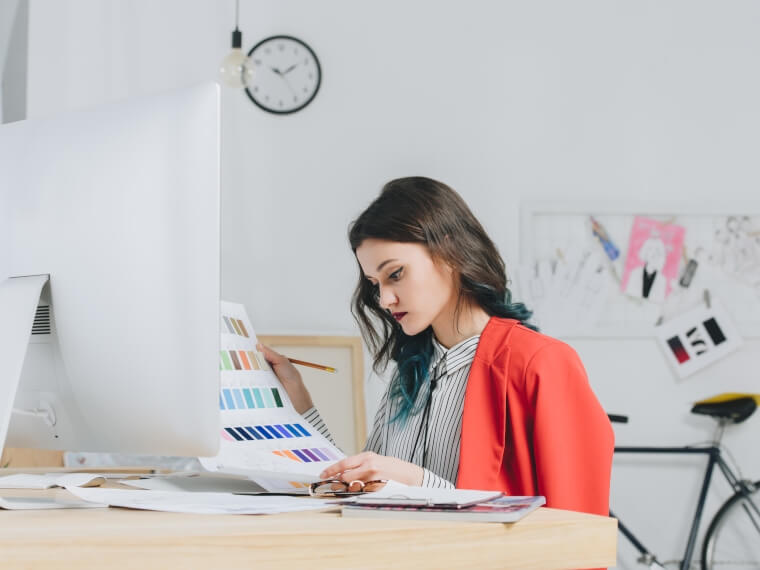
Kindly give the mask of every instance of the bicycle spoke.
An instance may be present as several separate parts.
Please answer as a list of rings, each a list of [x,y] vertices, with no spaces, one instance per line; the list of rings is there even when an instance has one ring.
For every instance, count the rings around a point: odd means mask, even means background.
[[[749,496],[735,495],[720,509],[708,531],[704,555],[705,568],[712,569],[760,569],[760,518],[756,504],[753,499],[760,494],[756,490]]]
[[[757,531],[760,536],[760,521],[758,521],[758,517],[748,508],[747,504],[751,505],[756,513],[760,513],[757,508],[751,499],[748,499],[742,502],[742,507],[746,513],[748,518],[751,522]]]

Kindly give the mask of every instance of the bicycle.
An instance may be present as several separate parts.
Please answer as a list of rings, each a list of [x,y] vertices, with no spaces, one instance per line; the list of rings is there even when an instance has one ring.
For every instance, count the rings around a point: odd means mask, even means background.
[[[659,447],[615,447],[615,453],[662,454],[705,454],[708,459],[695,513],[693,519],[680,569],[687,570],[691,564],[708,491],[716,465],[734,491],[733,495],[720,507],[712,519],[704,536],[701,554],[701,569],[708,570],[719,568],[760,569],[760,480],[754,481],[741,478],[728,464],[724,458],[720,443],[726,426],[743,422],[753,414],[760,403],[760,394],[722,394],[696,403],[691,409],[692,413],[710,416],[719,423],[712,443],[707,446]],[[653,568],[665,569],[662,562],[610,511],[610,516],[617,518],[619,530],[640,553],[639,562]],[[610,420],[614,422],[627,423],[628,416],[609,414]]]

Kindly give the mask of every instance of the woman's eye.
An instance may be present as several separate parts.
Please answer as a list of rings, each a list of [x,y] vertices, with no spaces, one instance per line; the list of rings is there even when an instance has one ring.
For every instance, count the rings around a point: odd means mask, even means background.
[[[389,275],[389,278],[394,280],[398,280],[400,278],[401,274],[403,268],[400,268],[398,269]]]

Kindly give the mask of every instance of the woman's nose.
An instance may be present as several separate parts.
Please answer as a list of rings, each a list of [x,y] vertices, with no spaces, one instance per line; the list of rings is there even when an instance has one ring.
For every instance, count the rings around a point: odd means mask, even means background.
[[[379,293],[379,300],[381,308],[388,309],[397,302],[397,299],[391,288],[387,287],[381,287]]]

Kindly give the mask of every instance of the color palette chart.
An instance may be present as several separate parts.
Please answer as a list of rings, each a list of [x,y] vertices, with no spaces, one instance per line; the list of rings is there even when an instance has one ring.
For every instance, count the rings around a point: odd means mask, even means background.
[[[264,357],[263,354],[254,350],[243,350],[227,349],[225,350],[220,350],[220,370],[225,370],[229,371],[236,370],[257,370],[270,371],[271,369]]]
[[[222,331],[231,334],[241,336],[246,338],[250,338],[247,328],[242,320],[233,317],[222,315]]]
[[[273,387],[243,387],[241,388],[222,388],[220,395],[220,410],[248,409],[262,409],[283,408],[284,404],[280,389]]]
[[[248,440],[279,439],[286,439],[308,437],[312,434],[298,422],[294,424],[281,424],[250,426],[237,426],[225,427],[222,436],[229,440],[230,437],[238,441]]]
[[[328,465],[346,456],[318,432],[295,410],[287,394],[264,357],[256,348],[258,340],[244,307],[238,304],[223,302],[221,308],[221,335],[219,355],[220,387],[218,404],[221,412],[220,451],[214,458],[198,458],[207,470],[246,475],[269,491],[307,492],[309,482],[319,480],[318,474]]]
[[[341,459],[333,454],[328,448],[315,448],[305,449],[285,449],[272,451],[273,454],[288,458],[302,463],[325,462],[335,462]]]

